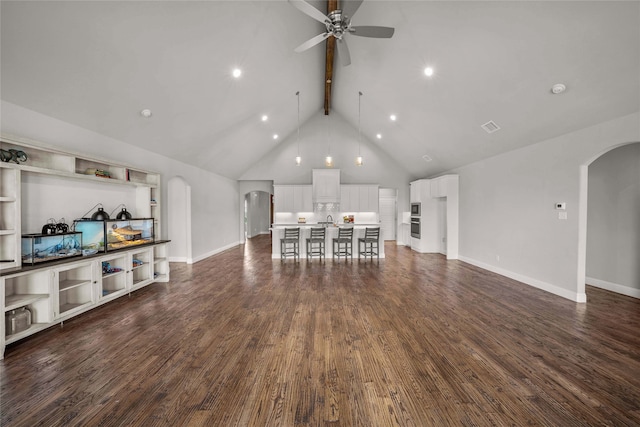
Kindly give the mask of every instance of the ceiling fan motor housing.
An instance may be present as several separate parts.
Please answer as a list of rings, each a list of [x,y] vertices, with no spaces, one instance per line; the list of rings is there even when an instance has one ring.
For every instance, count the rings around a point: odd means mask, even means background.
[[[329,18],[326,23],[327,32],[331,33],[336,39],[341,39],[345,31],[348,31],[349,23],[348,18],[343,19],[342,10],[338,9],[329,13],[327,17]]]

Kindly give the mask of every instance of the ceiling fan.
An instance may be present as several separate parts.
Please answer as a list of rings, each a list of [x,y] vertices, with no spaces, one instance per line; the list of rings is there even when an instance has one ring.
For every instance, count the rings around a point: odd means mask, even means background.
[[[352,34],[357,36],[377,38],[391,38],[394,33],[394,28],[377,26],[351,26],[351,19],[364,0],[342,0],[342,9],[331,11],[327,16],[304,0],[288,0],[292,5],[307,15],[326,25],[326,32],[313,37],[296,48],[294,52],[302,52],[318,44],[332,35],[336,39],[338,52],[343,66],[347,66],[351,63],[350,54],[344,36],[347,34]]]

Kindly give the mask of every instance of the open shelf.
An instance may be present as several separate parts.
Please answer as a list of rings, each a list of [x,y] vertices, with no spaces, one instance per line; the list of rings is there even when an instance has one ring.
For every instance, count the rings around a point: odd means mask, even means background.
[[[70,290],[84,285],[91,284],[91,280],[65,280],[59,282],[59,290],[60,292]]]
[[[17,309],[21,307],[26,306],[40,300],[49,298],[49,294],[13,294],[5,297],[5,312]]]

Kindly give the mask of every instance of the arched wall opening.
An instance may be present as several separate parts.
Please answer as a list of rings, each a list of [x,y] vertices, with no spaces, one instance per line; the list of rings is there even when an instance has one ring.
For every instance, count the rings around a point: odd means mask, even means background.
[[[269,234],[269,230],[271,225],[271,218],[270,214],[271,198],[269,193],[264,191],[252,191],[244,195],[244,212],[245,238],[251,238],[263,234]]]
[[[173,262],[185,262],[189,264],[193,263],[192,248],[192,240],[191,227],[192,223],[191,206],[191,187],[181,176],[176,176],[168,179],[168,201],[167,205],[168,209],[168,217],[167,222],[169,238],[171,241],[169,244],[169,260]]]
[[[640,214],[640,142],[613,146],[594,157],[584,167],[587,177],[581,176],[581,184],[586,183],[585,196],[586,202],[584,208],[586,214],[584,249],[584,267],[585,279],[583,283],[636,298],[640,298]]]
[[[578,221],[578,263],[577,290],[578,294],[585,295],[584,300],[579,302],[586,302],[586,296],[585,292],[587,280],[586,272],[587,270],[587,254],[589,195],[589,167],[598,159],[607,153],[622,147],[639,143],[639,141],[626,142],[628,143],[617,144],[607,147],[591,157],[584,163],[580,167],[580,181],[579,198]],[[633,233],[640,233],[636,228]]]

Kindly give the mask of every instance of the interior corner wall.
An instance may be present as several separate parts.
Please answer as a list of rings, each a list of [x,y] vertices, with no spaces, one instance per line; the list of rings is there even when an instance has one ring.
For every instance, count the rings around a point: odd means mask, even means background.
[[[631,296],[640,297],[640,142],[617,148],[596,159],[589,167],[588,190],[587,261],[586,267],[587,283]]]
[[[459,243],[460,259],[572,300],[580,302],[586,301],[584,290],[584,271],[580,272],[580,255],[581,249],[579,207],[584,202],[581,198],[581,169],[599,155],[613,147],[640,140],[640,113],[629,115],[493,157],[450,171],[459,175]],[[562,221],[554,207],[555,202],[566,202],[568,219]]]
[[[161,184],[162,188],[161,201],[162,229],[159,234],[162,239],[172,239],[168,234],[167,221],[168,210],[167,189],[168,179],[179,175],[191,186],[192,208],[192,253],[194,262],[238,244],[239,215],[238,208],[238,182],[132,145],[24,108],[5,101],[1,101],[0,110],[0,129],[2,133],[30,139],[65,150],[129,165],[147,170],[161,172]]]

